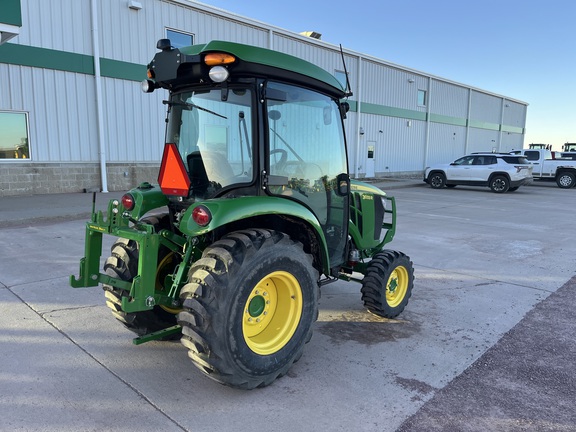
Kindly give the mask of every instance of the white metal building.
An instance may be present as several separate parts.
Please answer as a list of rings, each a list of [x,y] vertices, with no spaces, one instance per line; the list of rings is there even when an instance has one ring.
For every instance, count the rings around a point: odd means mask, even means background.
[[[145,78],[145,66],[154,56],[157,39],[169,37],[175,46],[202,43],[215,39],[245,43],[277,50],[309,60],[344,80],[344,73],[339,47],[192,1],[178,0],[3,0],[0,14],[0,196],[33,193],[76,192],[88,189],[125,190],[141,182],[155,181],[163,147],[165,106],[160,102],[167,96],[161,91],[146,95],[141,92],[139,82]],[[387,62],[343,47],[353,94],[349,101],[352,108],[346,121],[350,172],[356,177],[398,176],[420,174],[428,164],[448,161],[471,151],[509,151],[523,146],[527,107],[526,103]]]

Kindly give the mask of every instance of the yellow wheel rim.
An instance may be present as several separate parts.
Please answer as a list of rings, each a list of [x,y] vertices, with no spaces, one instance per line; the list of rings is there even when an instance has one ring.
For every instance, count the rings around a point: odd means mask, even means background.
[[[389,278],[386,285],[386,301],[390,307],[396,307],[401,304],[406,295],[408,288],[408,282],[409,278],[407,269],[403,266],[399,266],[394,269]]]
[[[276,271],[268,275],[258,282],[251,292],[243,309],[242,329],[245,342],[252,351],[261,355],[270,355],[280,350],[290,341],[299,325],[303,307],[302,290],[296,278],[288,272]]]
[[[174,262],[177,256],[174,252],[170,252],[161,260],[157,267],[156,276],[155,287],[157,291],[164,291],[168,286],[168,284],[172,285],[172,278],[167,276],[171,275],[176,265],[176,262]],[[179,308],[171,308],[164,305],[160,305],[161,308],[170,313],[175,314],[179,313],[183,309]]]

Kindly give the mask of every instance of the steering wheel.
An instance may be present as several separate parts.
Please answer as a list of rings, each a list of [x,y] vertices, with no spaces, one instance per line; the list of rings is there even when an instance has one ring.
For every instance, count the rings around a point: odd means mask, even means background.
[[[274,149],[270,151],[270,159],[272,162],[272,155],[275,154],[281,154],[280,158],[274,165],[277,172],[281,171],[285,165],[288,157],[288,154],[286,150],[282,149]]]

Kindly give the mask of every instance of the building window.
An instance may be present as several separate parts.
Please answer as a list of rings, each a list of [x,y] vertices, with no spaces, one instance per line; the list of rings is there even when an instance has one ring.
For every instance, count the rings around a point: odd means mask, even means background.
[[[28,121],[27,114],[23,112],[14,112],[0,111],[0,160],[13,159],[29,159],[30,157],[28,134]]]
[[[192,34],[166,28],[166,37],[171,41],[171,45],[175,48],[179,48],[193,45],[194,41],[194,35]]]
[[[418,106],[426,106],[427,102],[427,92],[424,90],[418,90]]]

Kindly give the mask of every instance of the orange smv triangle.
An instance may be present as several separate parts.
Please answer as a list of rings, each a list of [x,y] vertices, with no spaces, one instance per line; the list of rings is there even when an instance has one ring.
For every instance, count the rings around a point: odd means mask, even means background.
[[[177,148],[175,144],[171,143],[166,143],[164,149],[160,171],[158,179],[159,184],[162,191],[165,195],[171,195],[187,197],[189,193],[190,183],[191,183]]]

